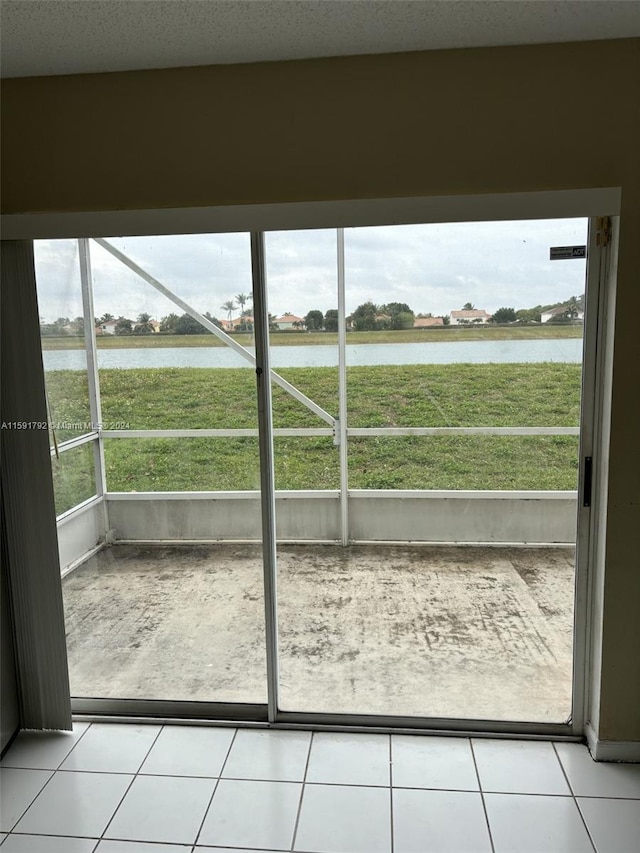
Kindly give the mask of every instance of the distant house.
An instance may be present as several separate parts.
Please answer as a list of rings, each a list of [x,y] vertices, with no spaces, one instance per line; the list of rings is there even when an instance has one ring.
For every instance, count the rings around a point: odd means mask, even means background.
[[[439,326],[443,326],[443,321],[442,317],[428,317],[426,318],[416,318],[413,325],[413,328],[425,328]]]
[[[277,325],[279,330],[286,330],[302,328],[304,327],[304,318],[288,313],[275,318],[273,322]]]
[[[96,333],[99,334],[115,335],[115,328],[117,324],[121,318],[110,320],[104,323],[98,324],[96,327]]]
[[[254,321],[253,316],[247,315],[232,319],[231,321],[224,320],[222,321],[223,329],[228,332],[232,332],[237,330],[241,327],[248,326],[253,327]]]
[[[450,325],[457,325],[486,324],[492,317],[483,309],[463,310],[455,310],[450,312]]]
[[[541,312],[541,323],[547,323],[555,317],[557,317],[566,314],[567,310],[567,306],[558,306]],[[571,319],[583,321],[584,319],[584,312],[580,310],[577,310],[576,315]]]
[[[161,324],[158,320],[150,319],[149,324],[152,328],[153,329],[153,333],[159,333]]]

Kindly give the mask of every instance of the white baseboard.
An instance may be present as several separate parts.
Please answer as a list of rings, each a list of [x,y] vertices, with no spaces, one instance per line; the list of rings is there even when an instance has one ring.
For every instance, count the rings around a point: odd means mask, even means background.
[[[589,750],[592,756],[595,761],[610,762],[617,762],[640,763],[640,741],[604,741],[599,739],[591,724],[587,723],[585,729],[585,733]]]

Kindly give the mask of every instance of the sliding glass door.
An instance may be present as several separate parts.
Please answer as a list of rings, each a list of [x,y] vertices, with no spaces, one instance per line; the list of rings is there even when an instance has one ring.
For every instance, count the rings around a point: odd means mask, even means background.
[[[599,276],[602,263],[602,224],[585,217],[388,225],[261,232],[37,241],[36,265],[72,692],[76,710],[301,722],[454,727],[577,730],[583,664]]]
[[[44,361],[52,424],[52,456],[60,541],[72,536],[86,500],[97,493],[92,444],[74,445],[86,432],[100,443],[105,478],[104,530],[93,539],[107,545],[78,567],[70,567],[62,580],[72,696],[77,700],[158,700],[185,703],[265,704],[267,699],[260,515],[258,429],[251,310],[251,269],[248,234],[47,242],[35,244]],[[88,241],[91,258],[85,270],[92,291],[93,314],[83,319],[79,255]],[[85,339],[95,334],[97,366],[94,385],[87,377]],[[99,401],[100,423],[91,424],[89,397]]]
[[[334,418],[332,437],[318,414],[274,392],[274,447],[278,549],[279,708],[295,714],[567,724],[573,716],[577,525],[589,522],[578,496],[584,471],[580,437],[584,408],[581,389],[592,382],[593,360],[586,375],[583,362],[587,300],[588,219],[570,219],[390,226],[318,232],[271,232],[266,241],[267,293],[272,312],[270,357],[287,379]],[[301,431],[296,439],[278,435],[285,422]],[[578,248],[555,261],[557,246]],[[338,323],[345,324],[345,345],[338,346]]]

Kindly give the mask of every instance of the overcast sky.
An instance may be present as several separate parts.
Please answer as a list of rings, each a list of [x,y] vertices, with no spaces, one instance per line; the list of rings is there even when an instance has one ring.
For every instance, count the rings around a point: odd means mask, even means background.
[[[587,219],[562,219],[558,220],[389,226],[345,229],[347,314],[363,302],[406,302],[415,313],[446,314],[468,302],[491,313],[500,307],[524,308],[561,301],[584,292],[585,260],[548,261],[550,246],[585,245],[587,237]],[[227,316],[221,304],[241,293],[251,293],[249,234],[224,234],[163,237],[114,238],[110,241],[196,309],[222,318]],[[336,230],[269,232],[266,241],[269,311],[277,316],[287,311],[303,317],[309,310],[337,308]],[[111,314],[135,319],[143,311],[158,319],[180,309],[91,241],[95,315]],[[46,322],[82,314],[76,241],[36,241],[36,265],[40,317]]]

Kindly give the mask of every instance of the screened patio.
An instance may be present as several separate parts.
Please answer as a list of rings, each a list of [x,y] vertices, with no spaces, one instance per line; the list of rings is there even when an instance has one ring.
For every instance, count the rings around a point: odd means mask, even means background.
[[[72,693],[78,710],[123,700],[257,707],[272,701],[273,657],[278,658],[279,707],[283,712],[425,719],[471,719],[566,725],[572,712],[577,484],[581,364],[576,364],[563,406],[551,413],[544,404],[523,424],[523,367],[471,364],[466,386],[457,392],[429,365],[400,365],[387,376],[355,362],[346,337],[345,233],[333,233],[338,329],[322,384],[308,367],[274,367],[280,348],[269,344],[269,270],[252,234],[243,287],[252,279],[256,326],[249,337],[231,336],[158,274],[157,259],[145,260],[134,239],[64,241],[71,277],[81,300],[84,348],[51,355],[43,338],[52,430],[52,457]],[[182,368],[160,365],[132,371],[125,362],[106,365],[104,343],[96,338],[94,296],[118,267],[126,271],[125,287],[142,289],[183,312],[210,334],[209,347],[225,353],[225,367],[191,369],[192,389],[185,394],[175,380]],[[470,397],[476,376],[487,382],[513,370],[493,400],[478,393],[466,424],[454,407]],[[544,401],[549,374],[539,374],[530,394]],[[182,394],[178,418],[170,408],[176,389]],[[508,414],[495,406],[511,398]]]
[[[420,717],[559,722],[567,719],[571,708],[574,548],[486,548],[471,546],[308,545],[278,547],[280,698],[283,710]],[[101,551],[63,580],[71,684],[73,696],[237,703],[266,703],[266,669],[261,554],[259,546],[221,545],[121,545]]]

